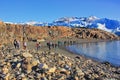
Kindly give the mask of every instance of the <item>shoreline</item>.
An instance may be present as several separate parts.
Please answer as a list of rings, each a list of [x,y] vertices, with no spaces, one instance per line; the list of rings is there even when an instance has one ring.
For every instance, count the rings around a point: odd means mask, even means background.
[[[63,45],[55,49],[54,47],[51,51],[51,52],[60,53],[64,55],[72,58],[76,58],[76,57],[80,56],[87,60],[88,59],[90,59],[96,63],[102,64],[106,64],[106,63],[113,67],[120,67],[120,66],[117,66],[110,63],[106,61],[101,61],[87,56],[80,54],[74,53],[76,52],[71,52],[70,50],[66,49],[67,46],[71,46],[69,45],[65,46]],[[72,40],[77,42],[73,45],[85,43],[89,43],[102,42],[115,41],[117,40],[99,40],[93,39],[89,40],[83,39],[68,39],[70,40],[67,39],[68,41],[72,41]],[[62,42],[66,40],[66,39],[59,39],[59,41],[63,41]],[[43,49],[42,47],[42,50],[46,51],[47,49],[48,48]],[[56,43],[58,40],[55,40]],[[53,41],[52,40],[52,42],[53,42]],[[44,43],[44,45],[45,45],[45,44]],[[49,50],[48,49],[48,51],[49,51]]]
[[[50,41],[54,43],[58,43],[56,42],[61,41],[63,43],[65,41],[76,41],[76,43],[74,45],[78,44],[87,43],[104,42],[113,41],[118,41],[116,40],[107,40],[93,39],[85,39],[71,38],[59,38],[61,39],[52,40],[47,40],[43,42],[41,42],[42,47],[38,50],[41,51],[48,51],[49,52],[49,50],[46,44],[48,41]],[[64,46],[63,44],[62,46],[55,48],[51,49],[50,53],[51,52],[53,52],[62,54],[68,57],[74,58],[80,56],[87,60],[90,59],[96,63],[102,64],[106,63],[113,67],[120,67],[120,66],[116,66],[111,64],[110,63],[105,61],[103,62],[100,61],[90,57],[84,55],[78,54],[74,52],[72,52],[66,49],[67,46],[68,46],[70,45]],[[32,42],[28,43],[28,49],[31,50],[36,49],[35,44],[37,43],[35,42]]]

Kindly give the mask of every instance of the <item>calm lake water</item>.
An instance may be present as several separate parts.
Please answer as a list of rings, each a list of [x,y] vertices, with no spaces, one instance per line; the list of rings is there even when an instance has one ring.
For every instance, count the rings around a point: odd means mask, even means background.
[[[84,43],[76,45],[68,46],[67,49],[72,52],[79,54],[84,55],[88,57],[92,58],[96,60],[98,60],[102,62],[106,61],[116,66],[120,66],[120,41],[110,41],[108,42],[102,42],[88,43]]]

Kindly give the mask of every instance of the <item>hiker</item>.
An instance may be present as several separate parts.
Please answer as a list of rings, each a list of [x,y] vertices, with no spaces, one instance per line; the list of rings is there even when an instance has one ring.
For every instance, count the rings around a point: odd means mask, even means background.
[[[62,42],[60,41],[58,41],[58,47],[62,46]]]
[[[16,45],[18,49],[20,48],[20,44],[19,40],[18,40]]]
[[[24,49],[26,49],[27,45],[27,43],[25,41],[23,44]]]
[[[17,40],[15,38],[13,43],[16,50],[17,47]]]
[[[50,51],[51,49],[51,42],[47,42],[47,46],[49,49]]]
[[[55,49],[55,44],[54,43],[51,44],[53,49],[54,47]]]
[[[39,42],[40,43],[36,43],[36,46],[37,52],[41,46],[41,43]]]
[[[64,41],[64,46],[68,45],[67,44],[67,41]]]

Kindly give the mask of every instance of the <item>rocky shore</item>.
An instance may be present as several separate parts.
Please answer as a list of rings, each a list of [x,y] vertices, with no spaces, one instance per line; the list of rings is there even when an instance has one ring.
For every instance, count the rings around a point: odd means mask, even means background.
[[[107,63],[101,64],[103,63],[96,62],[90,59],[88,59],[78,55],[73,56],[75,57],[70,57],[59,51],[48,51],[43,49],[38,51],[34,50],[36,49],[32,49],[22,50],[23,49],[18,50],[11,47],[7,47],[3,49],[1,49],[0,54],[1,58],[0,59],[0,80],[119,80],[120,78],[120,67],[114,67]]]

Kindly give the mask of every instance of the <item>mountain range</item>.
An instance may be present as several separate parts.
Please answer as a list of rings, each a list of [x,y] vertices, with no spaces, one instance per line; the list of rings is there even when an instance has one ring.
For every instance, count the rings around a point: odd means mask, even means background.
[[[56,20],[50,23],[37,22],[33,21],[28,22],[24,23],[21,24],[24,24],[38,26],[63,26],[75,28],[78,27],[91,28],[95,28],[103,30],[109,32],[113,33],[120,36],[120,21],[116,20],[114,20],[106,18],[98,18],[95,16],[92,16],[88,17],[63,17]]]

